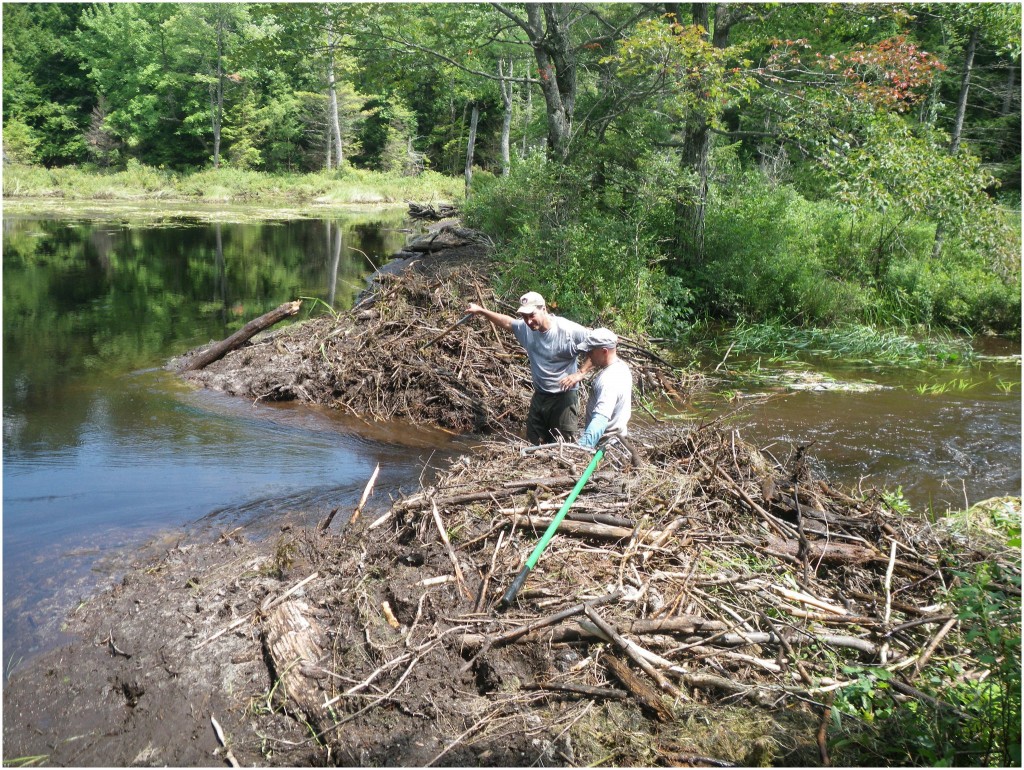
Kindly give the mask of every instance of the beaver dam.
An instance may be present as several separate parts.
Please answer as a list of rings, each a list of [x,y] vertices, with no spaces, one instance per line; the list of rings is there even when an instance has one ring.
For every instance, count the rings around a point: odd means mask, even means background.
[[[945,688],[996,682],[1005,658],[979,656],[969,642],[986,623],[965,616],[956,598],[965,578],[985,570],[984,599],[1019,615],[1020,553],[984,528],[962,529],[893,512],[879,493],[855,494],[815,477],[800,446],[781,459],[766,456],[721,425],[636,420],[631,429],[640,463],[612,449],[597,467],[509,607],[498,604],[593,457],[571,444],[528,451],[516,434],[527,410],[530,377],[525,357],[513,339],[482,321],[457,324],[469,300],[502,307],[479,272],[412,267],[381,279],[354,308],[260,335],[185,375],[194,381],[256,400],[289,399],[332,406],[372,419],[399,418],[477,437],[477,445],[432,474],[414,494],[384,502],[370,480],[356,510],[334,511],[307,526],[287,525],[262,547],[225,532],[217,543],[170,549],[106,599],[118,622],[95,620],[81,628],[103,649],[112,680],[131,708],[173,681],[191,704],[192,732],[216,734],[209,761],[246,765],[307,764],[417,766],[743,766],[916,763],[911,744],[880,747],[867,704],[908,725],[977,724],[985,704],[942,698]],[[698,377],[673,369],[648,341],[625,343],[620,352],[634,370],[637,400],[682,396],[701,384]],[[195,761],[172,750],[170,736],[162,749],[140,746],[141,763]],[[165,586],[160,604],[127,599],[143,584]],[[958,764],[985,764],[998,748],[988,747],[960,757]],[[152,670],[141,674],[138,655],[147,644],[159,649]]]

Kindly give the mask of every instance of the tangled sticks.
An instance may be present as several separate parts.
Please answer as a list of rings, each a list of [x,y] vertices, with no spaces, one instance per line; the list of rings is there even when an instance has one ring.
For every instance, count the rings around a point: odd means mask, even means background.
[[[315,623],[291,610],[261,615],[262,635],[276,672],[305,677],[286,688],[334,762],[341,764],[600,764],[772,764],[766,751],[783,764],[809,764],[799,738],[825,763],[831,697],[861,682],[857,671],[883,672],[893,696],[947,712],[952,708],[923,691],[922,682],[945,676],[951,659],[983,677],[983,665],[965,656],[946,591],[958,571],[971,572],[982,560],[1019,573],[1020,555],[996,544],[963,543],[938,525],[887,510],[879,495],[852,496],[814,477],[799,454],[784,467],[718,427],[667,428],[661,423],[636,429],[642,466],[599,470],[591,477],[510,610],[500,615],[491,610],[584,470],[585,454],[556,448],[523,456],[513,441],[488,441],[454,461],[433,484],[336,535],[315,529],[301,543],[311,574],[301,597]],[[462,432],[501,433],[525,415],[529,376],[525,357],[514,343],[485,324],[463,323],[422,349],[460,318],[470,297],[500,307],[478,276],[440,277],[407,272],[388,278],[350,313],[325,316],[262,338],[206,368],[247,372],[233,383],[256,398],[298,398],[384,419],[396,417]],[[715,709],[712,728],[740,705],[745,709],[726,733],[763,724],[760,734],[732,742],[696,736],[691,717]],[[679,375],[644,353],[630,359],[639,389],[664,392],[662,377]],[[316,639],[284,649],[277,640],[301,627]],[[793,743],[785,750],[777,744],[780,733]],[[783,731],[777,722],[802,719]]]
[[[456,433],[502,434],[518,428],[527,411],[531,380],[526,356],[514,339],[483,322],[459,323],[470,300],[502,308],[503,304],[480,275],[467,270],[440,275],[407,268],[396,274],[381,273],[371,292],[350,311],[323,316],[268,334],[189,376],[208,385],[259,400],[298,400],[336,407],[373,420],[405,419],[417,424],[438,426]],[[682,372],[646,347],[635,344],[620,351],[632,367],[638,393],[651,397],[685,393],[697,378]]]
[[[642,467],[594,472],[511,609],[496,614],[495,605],[582,472],[587,455],[566,448],[523,454],[507,442],[488,442],[451,463],[434,484],[399,500],[371,523],[318,543],[314,566],[329,579],[311,595],[330,637],[319,646],[336,650],[321,698],[337,709],[337,723],[373,729],[387,709],[387,722],[420,731],[422,714],[433,714],[440,741],[432,756],[415,756],[418,764],[478,764],[518,735],[561,737],[580,720],[592,730],[609,730],[607,703],[629,704],[650,721],[643,754],[618,756],[620,764],[677,763],[688,712],[739,703],[769,715],[804,713],[807,744],[824,752],[830,699],[835,692],[857,684],[857,669],[884,670],[892,692],[931,708],[952,709],[921,690],[917,680],[935,675],[931,657],[956,658],[956,611],[943,598],[954,573],[980,557],[938,526],[888,511],[876,495],[855,499],[816,479],[805,469],[774,465],[731,432],[707,427],[666,431],[656,448],[641,445]],[[750,747],[717,747],[722,762],[751,764]],[[332,682],[368,682],[381,694],[370,700]],[[983,557],[1013,563],[1014,554],[995,550]],[[575,764],[588,764],[602,757],[576,754]],[[346,757],[343,740],[331,749]],[[327,735],[335,730],[316,714]]]

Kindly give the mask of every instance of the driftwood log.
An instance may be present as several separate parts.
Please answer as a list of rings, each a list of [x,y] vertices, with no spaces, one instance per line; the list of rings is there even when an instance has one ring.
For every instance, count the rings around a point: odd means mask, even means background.
[[[291,302],[285,303],[273,310],[249,322],[239,330],[227,338],[192,356],[181,368],[182,372],[198,370],[205,367],[241,346],[258,333],[274,325],[285,318],[296,315],[302,304],[301,299]]]
[[[272,664],[273,674],[277,679],[280,696],[290,702],[287,707],[309,720],[318,733],[332,725],[327,710],[324,706],[325,696],[314,674],[323,652],[318,639],[322,638],[322,632],[317,623],[307,616],[309,607],[301,600],[290,600],[281,604],[268,613],[263,624],[263,642],[267,658]]]
[[[458,208],[449,204],[440,204],[436,207],[430,204],[422,205],[407,200],[409,216],[413,219],[421,220],[438,221],[458,216],[459,212]]]

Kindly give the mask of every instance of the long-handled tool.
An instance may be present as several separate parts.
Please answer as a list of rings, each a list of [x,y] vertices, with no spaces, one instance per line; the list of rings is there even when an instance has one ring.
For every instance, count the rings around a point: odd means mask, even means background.
[[[524,566],[498,603],[497,608],[504,609],[510,606],[525,582],[527,576],[537,563],[542,553],[554,535],[572,504],[596,468],[604,453],[604,449],[598,449],[589,464],[528,558]]]
[[[457,327],[460,326],[473,318],[473,313],[466,313],[457,321],[448,327],[438,335],[420,348],[420,352],[422,352],[437,342]]]

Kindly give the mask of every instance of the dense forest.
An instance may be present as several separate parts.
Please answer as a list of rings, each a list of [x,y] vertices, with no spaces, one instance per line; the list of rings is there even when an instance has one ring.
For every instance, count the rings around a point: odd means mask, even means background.
[[[334,179],[373,172],[387,178],[439,175],[464,180],[463,219],[493,237],[504,267],[498,283],[539,289],[580,320],[669,335],[707,319],[774,321],[791,325],[867,324],[915,330],[937,328],[1020,335],[1021,5],[1014,3],[645,3],[417,4],[395,3],[31,3],[3,5],[3,142],[6,198],[27,189],[6,181],[20,170],[142,174],[153,189],[202,172],[227,179]]]

